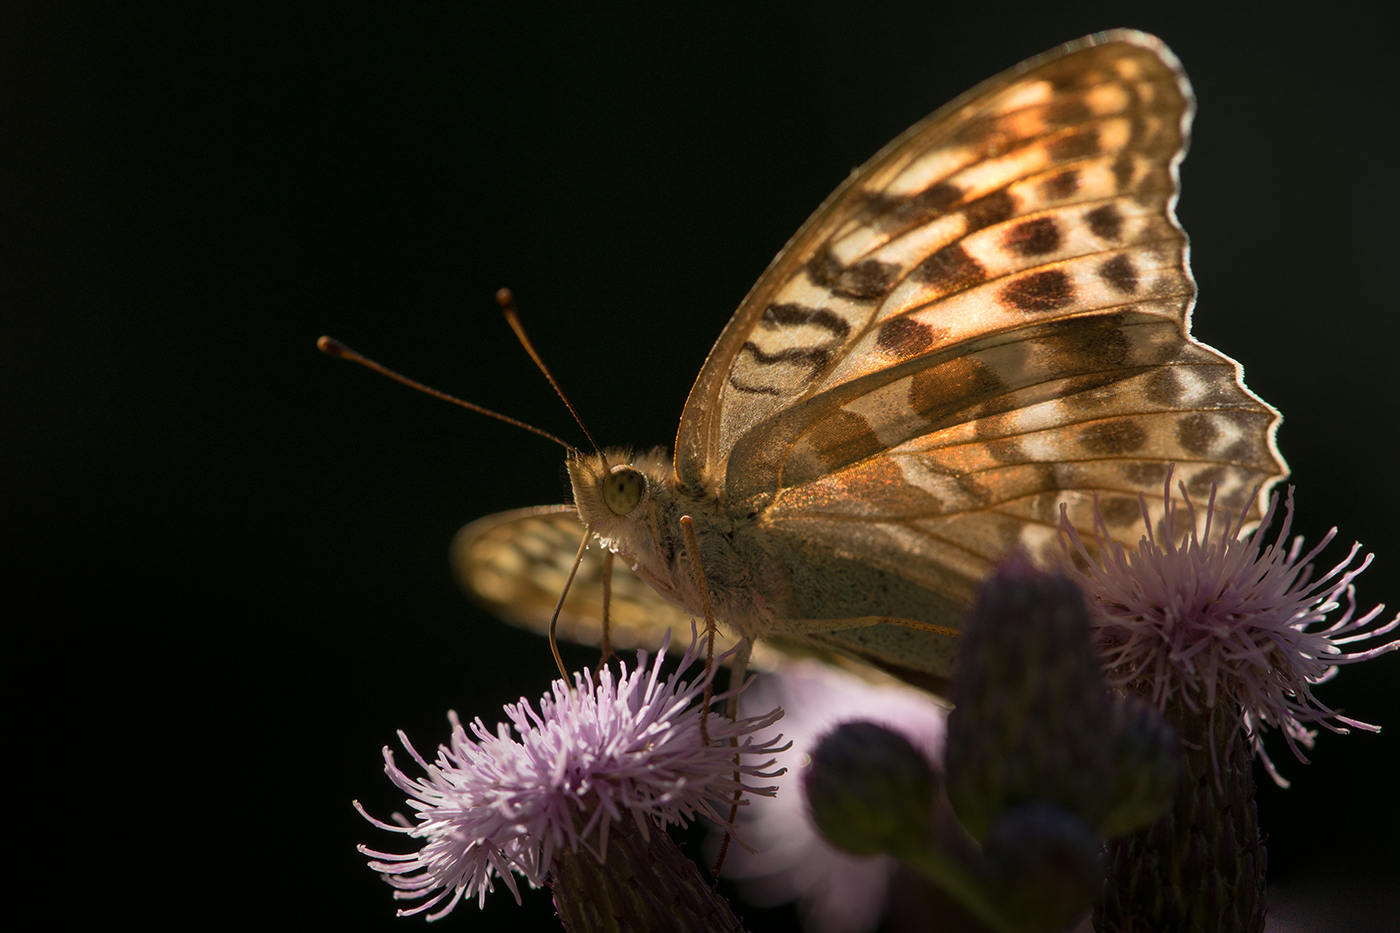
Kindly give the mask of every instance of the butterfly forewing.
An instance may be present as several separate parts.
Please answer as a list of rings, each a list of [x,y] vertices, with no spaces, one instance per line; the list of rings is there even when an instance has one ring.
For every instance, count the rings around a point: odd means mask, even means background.
[[[579,500],[601,538],[637,565],[670,599],[694,612],[701,603],[676,523],[682,513],[693,514],[715,612],[745,635],[799,633],[905,673],[947,674],[953,642],[928,627],[954,627],[987,569],[1015,546],[1051,557],[1062,509],[1078,528],[1092,533],[1096,504],[1114,538],[1130,545],[1160,519],[1160,490],[1171,466],[1196,496],[1217,488],[1222,504],[1260,515],[1253,489],[1267,490],[1287,473],[1273,443],[1278,414],[1243,387],[1239,365],[1189,335],[1195,287],[1188,268],[1186,239],[1174,216],[1178,165],[1185,151],[1194,100],[1178,62],[1157,39],[1118,31],[1075,42],[995,78],[917,124],[850,177],[815,213],[760,278],[720,336],[685,404],[673,471],[634,518]],[[570,461],[576,495],[587,494],[615,464],[600,453],[589,468]],[[925,628],[869,623],[872,619],[909,619]]]
[[[1122,32],[1018,68],[921,122],[864,167],[812,218],[750,294],[712,353],[688,403],[678,442],[677,474],[683,482],[712,478],[720,466],[730,508],[758,508],[775,533],[903,568],[914,565],[941,587],[953,567],[966,586],[1015,543],[1041,550],[1051,546],[1062,503],[1080,527],[1088,527],[1096,493],[1118,539],[1132,543],[1143,532],[1136,496],[1160,483],[1170,462],[1195,492],[1219,483],[1223,502],[1238,507],[1284,471],[1270,440],[1278,415],[1242,387],[1234,362],[1190,339],[1187,322],[1195,288],[1186,264],[1186,242],[1171,209],[1193,104],[1176,59],[1152,38]]]

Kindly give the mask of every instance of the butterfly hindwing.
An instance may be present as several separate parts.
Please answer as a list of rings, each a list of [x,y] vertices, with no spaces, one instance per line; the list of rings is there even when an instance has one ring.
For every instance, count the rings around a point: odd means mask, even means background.
[[[459,585],[488,611],[513,624],[544,636],[575,555],[583,529],[572,506],[559,505],[520,509],[487,516],[460,528],[451,546],[450,563]],[[693,615],[662,598],[621,560],[614,560],[611,569],[608,640],[616,651],[640,648],[660,651],[668,631],[672,632],[671,650],[679,655],[685,651]],[[559,616],[557,635],[564,640],[597,648],[603,641],[602,615],[604,563],[602,550],[595,544],[586,549]],[[763,670],[777,667],[781,656],[828,656],[796,640],[780,638],[752,647],[748,666]],[[715,654],[728,652],[739,642],[739,637],[721,623],[716,635]]]
[[[499,513],[469,524],[459,531],[451,548],[451,564],[460,585],[488,610],[516,625],[546,635],[550,618],[564,586],[583,531],[573,507],[550,506]],[[617,649],[644,647],[656,651],[668,629],[675,627],[678,632],[689,625],[690,615],[662,599],[621,561],[612,562],[610,638]],[[559,617],[558,635],[565,640],[596,647],[602,643],[603,553],[595,545],[586,550]]]

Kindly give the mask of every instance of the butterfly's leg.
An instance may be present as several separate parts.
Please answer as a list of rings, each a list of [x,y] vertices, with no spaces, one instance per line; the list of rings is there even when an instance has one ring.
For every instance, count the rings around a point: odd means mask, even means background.
[[[744,683],[748,664],[751,657],[753,642],[751,638],[742,639],[733,657],[729,680],[729,696],[726,702],[726,716],[732,720],[737,720],[739,691]],[[726,857],[731,837],[727,831],[721,842],[715,865],[711,869],[712,877],[718,877]],[[732,801],[728,821],[732,825],[736,819],[742,796],[742,789],[736,789]],[[730,744],[736,749],[734,761],[736,770],[733,775],[735,782],[739,784],[741,777],[739,771],[738,738],[731,735]]]
[[[567,684],[569,678],[558,649],[557,640],[557,622],[566,598],[581,562],[583,554],[592,535],[593,527],[591,523],[585,526],[584,534],[577,553],[573,561],[567,578],[549,623],[548,636],[549,644],[562,678]]]
[[[707,645],[706,672],[708,676],[713,670],[713,656],[716,627],[707,584],[699,556],[699,549],[691,515],[681,516],[680,522],[686,547],[701,596],[706,625]],[[726,715],[732,720],[737,718],[738,689],[743,683],[752,649],[752,639],[745,638],[734,656],[729,683],[730,694],[726,703]],[[707,684],[702,703],[701,732],[703,742],[708,745],[709,741],[706,721],[711,703],[713,677]],[[716,862],[710,873],[717,878],[727,854],[731,834],[725,832]],[[741,799],[742,791],[736,789],[728,821],[733,824]],[[730,744],[736,748],[734,778],[737,784],[740,778],[738,767],[737,737],[731,736]]]
[[[612,655],[610,636],[610,609],[612,574],[614,554],[611,550],[605,550],[603,557],[602,585],[601,646],[601,655],[594,673],[600,672],[606,665]]]
[[[709,742],[707,719],[713,694],[712,678],[715,638],[717,629],[709,596],[708,587],[700,559],[698,543],[693,527],[693,518],[684,514],[679,521],[698,591],[701,596],[707,642],[706,669],[708,680],[702,701],[701,728],[702,741],[708,746]]]

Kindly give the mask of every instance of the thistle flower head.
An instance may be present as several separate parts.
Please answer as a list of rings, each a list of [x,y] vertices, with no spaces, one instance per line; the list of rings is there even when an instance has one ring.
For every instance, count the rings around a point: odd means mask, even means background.
[[[1092,555],[1065,515],[1060,523],[1068,543],[1066,556],[1082,558],[1074,572],[1089,598],[1092,627],[1111,685],[1135,690],[1161,707],[1180,702],[1191,710],[1236,716],[1275,780],[1285,785],[1261,747],[1261,729],[1278,726],[1298,759],[1307,762],[1299,746],[1310,747],[1315,734],[1303,724],[1314,723],[1343,734],[1347,725],[1376,732],[1378,728],[1339,714],[1313,696],[1312,687],[1335,676],[1339,666],[1367,660],[1400,647],[1400,640],[1382,638],[1400,625],[1400,618],[1370,629],[1384,606],[1358,615],[1353,580],[1372,562],[1369,553],[1357,563],[1360,545],[1353,545],[1347,557],[1316,579],[1312,563],[1336,536],[1335,528],[1305,554],[1301,536],[1287,543],[1293,515],[1293,490],[1289,488],[1279,531],[1271,543],[1263,535],[1278,511],[1279,497],[1274,493],[1259,529],[1241,538],[1246,511],[1234,514],[1216,507],[1214,487],[1201,524],[1183,484],[1180,488],[1189,531],[1179,532],[1169,472],[1164,491],[1165,518],[1155,534],[1145,498],[1139,500],[1148,532],[1133,551],[1111,540],[1103,515],[1096,510],[1097,557]],[[1358,650],[1346,646],[1368,642],[1373,646]]]
[[[701,712],[696,702],[714,676],[713,669],[690,682],[680,676],[697,659],[697,642],[693,641],[676,674],[661,677],[666,644],[650,665],[642,650],[632,671],[576,674],[572,690],[561,678],[540,701],[538,714],[526,699],[503,707],[511,725],[499,722],[493,734],[478,717],[467,730],[451,712],[452,736],[429,764],[400,731],[399,739],[426,776],[411,779],[399,769],[389,748],[384,748],[385,771],[417,812],[416,821],[393,825],[371,818],[356,801],[355,807],[376,826],[422,841],[421,849],[403,855],[358,847],[402,899],[428,898],[424,903],[398,912],[406,917],[448,902],[427,918],[436,920],[451,911],[463,896],[483,902],[498,876],[520,901],[513,873],[523,876],[533,888],[543,884],[556,848],[575,851],[596,833],[596,857],[604,861],[610,825],[633,818],[645,836],[650,822],[684,824],[699,814],[723,826],[734,791],[771,795],[776,788],[752,785],[746,779],[771,777],[772,754],[782,749],[780,735],[757,741],[752,734],[775,723],[782,710],[734,722],[713,714],[707,722],[708,744],[701,739]]]

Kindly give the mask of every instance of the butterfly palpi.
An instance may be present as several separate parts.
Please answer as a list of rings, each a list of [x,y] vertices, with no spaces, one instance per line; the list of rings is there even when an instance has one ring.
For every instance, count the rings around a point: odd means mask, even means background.
[[[1092,533],[1096,502],[1114,539],[1133,546],[1144,533],[1141,493],[1160,519],[1162,485],[1171,465],[1188,490],[1258,519],[1261,499],[1288,472],[1273,440],[1280,415],[1244,387],[1239,364],[1189,335],[1195,289],[1174,207],[1195,102],[1178,61],[1156,37],[1123,31],[1094,35],[1038,57],[976,88],[912,127],[849,177],[778,254],[723,330],[685,403],[673,456],[617,449],[569,456],[575,505],[490,517],[464,528],[454,547],[454,565],[467,588],[505,617],[538,627],[558,596],[583,523],[618,560],[619,623],[634,642],[704,609],[680,522],[689,515],[713,614],[735,639],[805,640],[935,687],[949,673],[957,626],[976,588],[996,560],[1017,547],[1044,561],[1057,554],[1061,509],[1078,529]],[[564,633],[580,641],[597,640],[598,587],[584,585],[565,607]],[[602,573],[596,550],[582,578]]]

